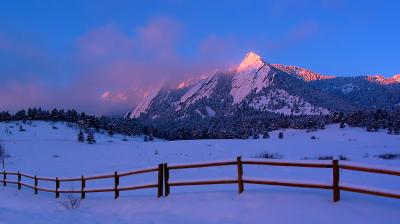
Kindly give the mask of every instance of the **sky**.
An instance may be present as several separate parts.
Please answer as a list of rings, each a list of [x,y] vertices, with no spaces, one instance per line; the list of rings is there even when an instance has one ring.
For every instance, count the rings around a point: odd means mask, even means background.
[[[168,0],[160,1],[108,0],[16,0],[12,1],[0,1],[0,110],[14,111],[31,107],[75,109],[100,115],[119,113],[135,106],[147,89],[166,83],[173,83],[186,78],[199,76],[231,68],[238,65],[247,52],[254,51],[267,62],[301,66],[323,74],[341,76],[379,74],[389,77],[400,73],[399,53],[400,49],[400,1],[303,0],[225,1]]]

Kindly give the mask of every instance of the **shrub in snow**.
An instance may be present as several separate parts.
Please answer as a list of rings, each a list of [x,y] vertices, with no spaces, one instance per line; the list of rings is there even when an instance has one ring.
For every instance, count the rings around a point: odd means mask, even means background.
[[[145,135],[144,138],[144,142],[148,142],[148,140],[149,140],[147,135]]]
[[[149,136],[149,141],[153,141],[154,139],[153,135],[151,133]]]
[[[333,156],[329,155],[325,156],[320,156],[316,159],[321,160],[332,160],[335,158]]]
[[[22,132],[26,131],[27,130],[23,128],[21,124],[19,127],[19,131]]]
[[[80,207],[81,199],[77,197],[72,194],[67,194],[67,196],[63,199],[60,202],[60,203],[65,209],[69,210],[74,209],[78,209]]]
[[[283,132],[279,132],[278,137],[279,139],[283,139],[284,137]]]
[[[328,155],[324,156],[320,156],[316,159],[321,160],[331,160],[335,159],[335,157],[331,155]],[[349,158],[343,155],[339,155],[337,159],[345,161],[351,160]]]
[[[270,136],[268,132],[265,132],[263,135],[263,139],[267,139],[271,137]]]
[[[400,159],[400,153],[383,153],[385,154],[380,154],[376,156],[375,157],[386,160]]]
[[[318,139],[314,136],[311,136],[312,141],[313,140],[314,140]]]
[[[57,130],[58,128],[59,127],[53,126],[52,125],[52,129]]]
[[[255,157],[258,158],[273,159],[282,159],[283,157],[282,155],[278,154],[273,154],[267,152],[263,153],[262,153]]]

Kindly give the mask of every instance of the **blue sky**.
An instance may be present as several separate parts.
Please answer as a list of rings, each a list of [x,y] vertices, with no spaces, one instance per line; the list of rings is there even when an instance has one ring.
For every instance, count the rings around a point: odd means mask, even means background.
[[[84,110],[98,104],[97,99],[103,92],[112,91],[115,96],[126,91],[151,86],[155,80],[173,80],[227,68],[239,63],[246,52],[254,51],[262,56],[267,62],[302,66],[321,73],[339,76],[381,74],[387,77],[400,73],[399,53],[400,19],[400,3],[396,1],[293,0],[269,1],[187,1],[180,0],[168,1],[76,1],[17,0],[0,2],[0,86],[3,97],[0,101],[0,108],[38,106],[80,107]],[[102,107],[116,106],[114,101]]]

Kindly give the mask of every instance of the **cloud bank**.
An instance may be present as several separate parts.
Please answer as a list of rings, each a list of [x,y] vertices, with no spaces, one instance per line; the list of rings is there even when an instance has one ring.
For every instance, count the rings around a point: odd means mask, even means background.
[[[0,110],[16,110],[29,107],[40,107],[50,109],[54,107],[67,109],[72,108],[91,113],[100,114],[120,113],[132,107],[139,101],[146,90],[167,83],[175,83],[182,79],[212,72],[217,68],[225,69],[231,66],[232,52],[237,50],[231,39],[212,35],[206,37],[198,43],[190,57],[180,51],[180,40],[185,37],[185,28],[183,24],[173,18],[165,17],[157,17],[151,19],[141,26],[134,28],[129,32],[124,31],[114,24],[107,24],[89,30],[74,41],[71,48],[66,55],[61,56],[44,50],[36,46],[31,46],[25,43],[12,41],[0,33],[0,55],[8,57],[7,65],[3,64],[0,69],[2,81],[0,85]]]

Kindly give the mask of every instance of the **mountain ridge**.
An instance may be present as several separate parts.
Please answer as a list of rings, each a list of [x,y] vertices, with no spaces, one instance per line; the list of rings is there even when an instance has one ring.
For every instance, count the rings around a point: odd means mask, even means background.
[[[204,119],[208,117],[222,117],[231,116],[244,108],[259,113],[280,114],[290,116],[313,115],[324,115],[337,111],[353,111],[363,109],[374,109],[379,108],[388,109],[396,107],[400,102],[400,74],[387,78],[380,76],[339,77],[320,74],[308,69],[295,66],[290,66],[278,64],[269,64],[254,52],[249,52],[235,69],[223,72],[219,72],[206,76],[181,82],[176,88],[166,87],[151,91],[135,109],[126,115],[130,118],[159,119],[171,119],[176,120],[189,119],[195,117]]]

